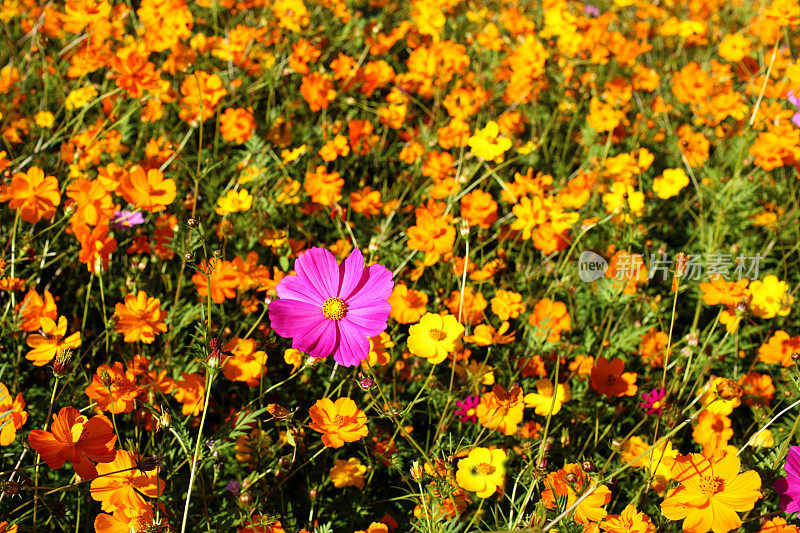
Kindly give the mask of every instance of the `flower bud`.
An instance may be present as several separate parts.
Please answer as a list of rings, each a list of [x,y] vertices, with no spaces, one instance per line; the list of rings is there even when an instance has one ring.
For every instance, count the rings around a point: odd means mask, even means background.
[[[732,400],[741,397],[743,392],[741,386],[736,382],[730,379],[724,379],[717,385],[716,390],[718,396],[725,400]]]
[[[191,228],[195,229],[198,225],[198,222],[196,218],[189,218],[187,221],[187,225]]]
[[[68,349],[59,352],[53,362],[53,372],[56,376],[60,376],[68,373],[70,368],[70,364],[72,355],[72,351]]]

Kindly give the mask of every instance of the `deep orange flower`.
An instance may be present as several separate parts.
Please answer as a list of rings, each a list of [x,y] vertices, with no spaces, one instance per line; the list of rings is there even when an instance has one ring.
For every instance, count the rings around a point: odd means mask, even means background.
[[[56,208],[61,202],[58,180],[53,176],[45,176],[43,170],[37,167],[31,167],[27,172],[14,174],[10,186],[4,194],[0,195],[0,201],[9,201],[10,209],[19,209],[21,220],[34,224],[45,218],[50,219],[54,216]]]
[[[66,338],[67,320],[64,316],[59,316],[57,321],[48,317],[44,316],[40,318],[40,328],[41,333],[32,334],[26,339],[27,345],[33,349],[26,354],[26,359],[33,361],[34,366],[44,366],[56,357],[57,353],[70,349],[76,348],[81,345],[80,332],[76,332]]]
[[[136,467],[143,458],[132,454],[126,450],[120,449],[113,455],[111,460],[99,465],[97,469],[98,477],[92,481],[90,489],[92,498],[96,501],[100,501],[103,511],[110,512],[121,510],[127,512],[146,511],[150,509],[150,504],[145,498],[156,498],[163,493],[165,482],[158,478],[158,468],[153,469],[146,472]]]
[[[40,325],[40,320],[43,316],[55,320],[58,316],[55,302],[51,293],[45,289],[43,293],[44,297],[40,296],[34,289],[30,289],[22,301],[18,306],[18,311],[22,320],[21,326],[24,331],[30,332],[39,329]]]
[[[600,357],[595,360],[595,365],[590,376],[592,388],[596,391],[609,397],[634,396],[637,392],[638,388],[635,384],[636,380],[636,373],[628,372],[623,372],[624,366],[624,361],[618,357],[610,361],[604,357]]]
[[[146,171],[140,167],[134,167],[122,180],[119,187],[119,192],[125,200],[140,208],[154,213],[165,210],[176,198],[176,185],[172,179],[164,178],[163,173],[157,169],[150,169]]]
[[[135,296],[132,292],[126,295],[123,303],[116,303],[114,316],[117,320],[115,331],[124,334],[124,342],[142,342],[146,344],[153,343],[156,335],[167,331],[167,327],[163,320],[168,316],[168,312],[161,309],[160,299],[149,297],[145,291],[139,291]]]
[[[182,415],[188,415],[197,416],[203,408],[204,404],[205,386],[205,380],[203,376],[199,374],[187,373],[181,373],[181,380],[175,382],[176,391],[175,392],[175,399],[182,404]]]
[[[25,410],[26,404],[21,393],[18,394],[16,398],[13,398],[8,389],[3,383],[0,383],[0,446],[6,446],[10,444],[15,440],[17,430],[21,428],[27,421],[28,415]]]
[[[215,258],[210,260],[211,270],[209,277],[207,278],[206,273],[208,269],[204,260],[200,265],[197,272],[193,275],[192,280],[196,287],[199,296],[203,298],[207,297],[210,289],[211,294],[211,298],[215,303],[220,304],[224,302],[227,298],[235,298],[240,284],[241,275],[236,269],[233,263]]]
[[[88,271],[92,273],[97,273],[108,269],[111,254],[117,249],[117,242],[112,236],[108,234],[109,227],[106,223],[92,228],[86,225],[77,226],[74,230],[75,235],[81,243],[81,249],[79,253],[79,261],[86,264]]]
[[[314,112],[327,108],[330,102],[337,96],[330,76],[322,73],[315,72],[310,74],[303,76],[300,89],[300,93],[309,105],[310,110]]]
[[[114,446],[116,439],[111,421],[102,414],[89,419],[72,406],[62,408],[58,414],[53,415],[52,432],[34,429],[29,436],[29,442],[32,448],[38,452],[42,459],[50,468],[58,469],[67,461],[71,462],[75,471],[81,478],[92,479],[97,477],[98,472],[93,462],[106,463],[113,461],[115,455]]]
[[[220,117],[220,132],[224,140],[238,144],[246,142],[252,135],[255,130],[256,126],[255,120],[251,109],[237,108],[228,108]]]
[[[103,365],[98,367],[91,383],[85,390],[86,395],[97,403],[97,407],[103,411],[110,411],[115,414],[132,412],[136,404],[135,398],[140,395],[140,389],[135,383],[135,374],[132,369],[124,370],[122,362],[115,362],[113,366]]]
[[[462,299],[461,291],[452,291],[450,295],[444,302],[451,314],[458,318],[459,316],[463,324],[477,324],[483,322],[484,318],[484,312],[488,305],[488,303],[482,293],[479,291],[474,292],[471,287],[467,286],[464,291]]]
[[[366,425],[367,419],[365,413],[358,408],[354,401],[346,397],[341,397],[334,402],[327,398],[319,399],[309,410],[312,421],[310,425],[313,430],[323,434],[322,439],[323,444],[328,447],[338,448],[343,446],[345,442],[354,442],[368,435],[368,429]]]

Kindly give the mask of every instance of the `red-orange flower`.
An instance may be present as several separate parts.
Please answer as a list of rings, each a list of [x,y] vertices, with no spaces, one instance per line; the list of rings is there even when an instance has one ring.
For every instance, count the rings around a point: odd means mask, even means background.
[[[636,373],[628,372],[623,372],[624,368],[624,361],[618,357],[609,362],[605,357],[600,357],[596,359],[594,367],[591,374],[591,383],[594,390],[609,397],[634,396],[639,388],[635,385],[636,379]]]
[[[114,445],[117,438],[114,434],[111,421],[102,414],[88,419],[72,406],[61,408],[60,413],[53,415],[52,432],[34,429],[29,436],[29,443],[39,454],[44,462],[51,468],[58,469],[67,461],[72,462],[75,473],[85,479],[97,478],[98,473],[93,462],[106,463],[113,461],[115,454]]]
[[[140,393],[140,389],[135,383],[135,374],[132,369],[124,370],[122,362],[115,362],[113,366],[101,365],[97,370],[92,382],[85,390],[86,395],[97,403],[97,407],[103,411],[108,410],[115,414],[131,412],[135,406],[135,399]]]

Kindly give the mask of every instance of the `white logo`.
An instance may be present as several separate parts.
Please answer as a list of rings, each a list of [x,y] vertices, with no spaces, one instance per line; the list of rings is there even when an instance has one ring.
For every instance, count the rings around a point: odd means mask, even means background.
[[[608,266],[607,261],[601,256],[596,253],[587,250],[582,253],[579,258],[579,276],[582,281],[587,282],[594,281],[604,276]]]

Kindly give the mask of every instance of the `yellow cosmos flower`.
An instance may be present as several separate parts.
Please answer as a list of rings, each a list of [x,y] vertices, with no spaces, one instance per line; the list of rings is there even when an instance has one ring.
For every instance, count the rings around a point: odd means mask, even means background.
[[[535,413],[541,416],[546,416],[551,413],[555,414],[559,412],[563,403],[571,399],[570,387],[569,384],[559,384],[554,388],[552,383],[547,379],[541,378],[537,383],[537,392],[526,394],[525,399],[526,407],[530,407],[534,408]]]
[[[478,447],[471,450],[466,458],[459,460],[456,475],[456,481],[461,488],[475,492],[478,497],[485,498],[490,496],[503,484],[505,472],[506,453],[499,449],[490,450],[482,447]]]
[[[253,198],[246,189],[239,190],[241,191],[230,190],[225,197],[220,197],[215,211],[219,215],[225,215],[248,210],[252,207]]]
[[[469,138],[468,144],[472,150],[472,153],[481,158],[488,161],[502,162],[504,153],[511,147],[511,140],[504,137],[498,137],[499,133],[499,125],[493,121],[489,121],[485,127]]]
[[[458,322],[454,316],[448,314],[444,316],[428,312],[422,317],[419,323],[412,325],[409,330],[409,337],[407,341],[408,350],[413,354],[428,359],[431,364],[437,364],[445,360],[448,354],[456,351],[456,343],[464,332],[464,326]]]
[[[783,281],[779,281],[777,277],[773,275],[767,275],[762,282],[758,280],[751,282],[749,288],[752,294],[751,309],[756,316],[766,319],[772,318],[777,315],[780,316],[785,316],[789,314],[794,297],[788,294],[788,287],[787,283]]]
[[[654,179],[652,190],[660,199],[667,199],[677,195],[681,190],[689,184],[689,178],[682,169],[666,169],[661,176]]]

